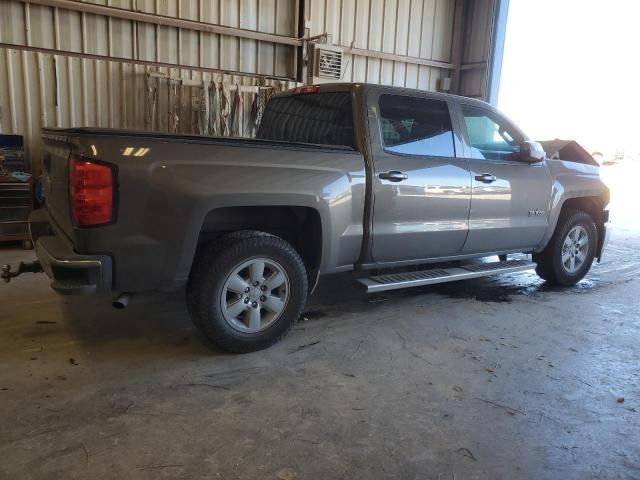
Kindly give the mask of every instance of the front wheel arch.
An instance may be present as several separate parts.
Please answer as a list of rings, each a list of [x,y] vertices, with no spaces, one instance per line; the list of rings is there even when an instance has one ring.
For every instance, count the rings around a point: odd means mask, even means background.
[[[537,263],[536,271],[539,276],[552,284],[564,286],[571,286],[582,280],[591,267],[599,244],[599,233],[594,220],[590,213],[580,210],[568,209],[563,210],[559,217],[557,225],[551,238],[544,250],[533,254],[533,261]],[[568,253],[573,253],[573,240],[569,236],[578,226],[585,230],[589,249],[585,253],[585,257],[581,262],[581,266],[575,272],[567,268],[565,258]],[[579,239],[575,239],[576,245]]]
[[[583,211],[591,216],[595,223],[598,231],[598,237],[603,239],[605,230],[605,209],[608,203],[608,197],[598,196],[586,196],[582,197],[571,197],[562,199],[560,204],[551,206],[548,230],[541,242],[535,250],[536,255],[542,253],[549,244],[563,217],[567,211]]]

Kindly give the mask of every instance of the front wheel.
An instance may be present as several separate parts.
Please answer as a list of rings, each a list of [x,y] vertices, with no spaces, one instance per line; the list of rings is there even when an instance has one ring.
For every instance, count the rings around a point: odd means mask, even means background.
[[[592,264],[595,256],[597,244],[597,230],[594,222],[590,215],[585,212],[572,210],[564,212],[559,220],[555,231],[547,247],[539,254],[534,255],[533,259],[537,264],[536,272],[541,277],[551,283],[564,286],[573,286],[586,275]]]
[[[224,237],[201,252],[196,259],[188,287],[187,298],[192,319],[207,338],[224,350],[241,353],[259,350],[274,344],[290,330],[304,308],[307,292],[307,275],[302,259],[291,245],[282,239],[262,232],[239,232]]]

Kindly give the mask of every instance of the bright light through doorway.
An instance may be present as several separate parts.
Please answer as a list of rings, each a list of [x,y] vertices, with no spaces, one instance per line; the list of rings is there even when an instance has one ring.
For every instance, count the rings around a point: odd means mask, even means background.
[[[604,161],[623,156],[618,164],[601,167],[601,175],[610,188],[612,217],[618,234],[640,234],[640,190],[637,186],[640,175],[640,131],[638,119],[640,106],[640,0],[611,0],[604,2],[597,0],[510,0],[510,4],[498,106],[534,139],[543,140],[558,138],[576,140],[590,152],[602,152]]]
[[[591,0],[511,0],[510,4],[499,98],[499,108],[512,118],[533,138],[543,140],[557,138],[576,140],[591,152],[598,151],[609,154],[623,148],[630,153],[640,152],[640,136],[637,122],[640,105],[640,0],[610,0],[606,2]]]

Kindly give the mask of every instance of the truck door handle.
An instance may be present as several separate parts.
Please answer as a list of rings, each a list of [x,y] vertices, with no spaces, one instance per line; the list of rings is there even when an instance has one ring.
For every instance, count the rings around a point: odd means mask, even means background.
[[[394,182],[399,182],[408,179],[408,175],[400,171],[399,171],[391,170],[393,171],[386,172],[382,172],[378,175],[380,179],[387,180]]]
[[[483,173],[483,174],[475,176],[475,180],[485,183],[491,183],[496,181],[497,177],[491,174],[487,173]]]

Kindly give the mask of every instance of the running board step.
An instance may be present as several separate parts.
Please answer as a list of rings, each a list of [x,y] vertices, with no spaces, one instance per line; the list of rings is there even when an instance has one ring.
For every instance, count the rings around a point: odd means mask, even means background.
[[[536,264],[526,260],[508,260],[497,262],[475,262],[462,265],[458,267],[430,269],[419,271],[388,274],[359,279],[357,280],[367,288],[368,293],[399,289],[468,279],[499,274],[516,272],[534,269]]]

